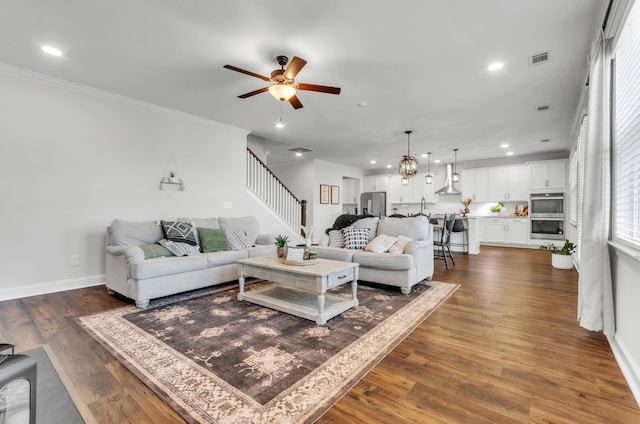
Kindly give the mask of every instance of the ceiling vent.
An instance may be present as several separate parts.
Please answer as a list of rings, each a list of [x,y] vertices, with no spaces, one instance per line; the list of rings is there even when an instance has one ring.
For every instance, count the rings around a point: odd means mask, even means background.
[[[544,52],[542,53],[536,54],[529,57],[529,64],[530,66],[537,65],[547,62],[549,59],[549,52]]]
[[[539,106],[537,109],[538,112],[549,110],[550,106],[548,105],[542,105],[544,106]]]

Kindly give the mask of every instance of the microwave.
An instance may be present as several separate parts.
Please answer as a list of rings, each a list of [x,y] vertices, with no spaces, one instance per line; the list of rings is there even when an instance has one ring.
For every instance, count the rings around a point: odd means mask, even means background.
[[[533,219],[534,217],[541,218],[563,218],[565,214],[565,198],[564,193],[535,193],[530,196],[529,214]]]

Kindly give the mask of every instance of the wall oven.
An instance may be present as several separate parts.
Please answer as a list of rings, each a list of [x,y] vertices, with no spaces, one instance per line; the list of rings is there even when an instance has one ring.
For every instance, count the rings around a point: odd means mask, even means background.
[[[564,193],[536,193],[531,195],[529,208],[530,224],[530,239],[552,239],[565,240],[565,204]]]

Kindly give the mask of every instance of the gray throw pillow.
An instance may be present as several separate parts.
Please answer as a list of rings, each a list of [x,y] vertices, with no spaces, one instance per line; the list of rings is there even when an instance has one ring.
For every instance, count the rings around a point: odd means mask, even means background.
[[[227,239],[229,246],[233,250],[239,250],[252,247],[248,240],[245,231],[238,231],[227,234]]]
[[[188,222],[174,221],[161,221],[161,225],[165,236],[165,239],[176,242],[189,244],[195,246],[199,245],[194,225]]]

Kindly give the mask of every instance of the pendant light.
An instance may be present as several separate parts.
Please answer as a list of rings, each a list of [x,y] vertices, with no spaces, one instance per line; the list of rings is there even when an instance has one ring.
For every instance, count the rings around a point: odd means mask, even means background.
[[[459,182],[460,180],[460,175],[457,171],[457,153],[458,149],[456,148],[457,149],[453,149],[454,153],[454,165],[452,177],[452,182]]]
[[[410,155],[410,134],[412,133],[411,129],[404,132],[407,136],[408,141],[407,142],[407,155],[404,155],[398,164],[399,168],[399,174],[407,179],[407,186],[408,184],[408,179],[414,176],[417,172],[419,165],[418,160],[414,157]]]
[[[428,159],[428,164],[427,173],[425,176],[425,183],[428,184],[432,184],[433,182],[433,176],[431,173],[430,168],[430,164],[431,152],[429,152],[427,153]]]
[[[401,185],[404,186],[408,186],[409,184],[409,177],[402,176],[401,179]]]

